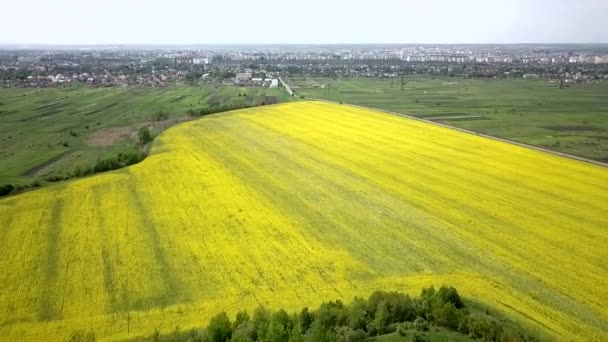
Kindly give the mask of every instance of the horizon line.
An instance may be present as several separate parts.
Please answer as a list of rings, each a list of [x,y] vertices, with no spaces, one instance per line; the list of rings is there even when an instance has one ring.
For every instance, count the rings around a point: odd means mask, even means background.
[[[406,46],[417,45],[504,45],[608,45],[608,42],[521,42],[499,43],[415,43],[417,42],[404,43],[406,42],[398,43],[366,42],[362,43],[351,43],[347,42],[341,43],[28,43],[6,42],[0,42],[0,46],[65,46],[69,47],[74,46],[160,46],[279,46],[321,46],[344,45],[354,46],[363,45],[402,45]]]

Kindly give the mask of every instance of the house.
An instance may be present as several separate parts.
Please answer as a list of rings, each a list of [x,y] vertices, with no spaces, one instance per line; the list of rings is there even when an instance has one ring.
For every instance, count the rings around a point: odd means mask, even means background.
[[[252,73],[248,72],[244,72],[246,73],[237,73],[235,79],[234,84],[237,86],[248,86],[252,85]]]

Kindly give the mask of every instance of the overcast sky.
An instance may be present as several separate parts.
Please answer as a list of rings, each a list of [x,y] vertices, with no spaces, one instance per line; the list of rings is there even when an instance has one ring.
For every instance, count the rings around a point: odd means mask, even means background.
[[[0,7],[2,14],[0,37],[2,43],[84,44],[204,44],[227,43],[499,43],[608,43],[608,0],[371,0],[306,0],[302,1],[270,0],[251,1],[243,0],[29,0],[1,0]]]

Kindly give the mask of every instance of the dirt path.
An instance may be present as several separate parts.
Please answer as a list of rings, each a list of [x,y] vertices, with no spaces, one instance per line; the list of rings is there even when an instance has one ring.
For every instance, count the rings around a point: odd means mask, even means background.
[[[27,170],[20,175],[28,177],[34,175],[41,170],[45,168],[58,161],[73,151],[67,150],[55,156]]]
[[[373,110],[414,120],[424,122],[430,124],[439,126],[458,131],[479,136],[486,138],[511,144],[547,153],[592,164],[605,167],[608,167],[608,163],[598,161],[561,152],[551,150],[511,140],[476,132],[469,130],[452,126],[426,119],[416,117],[404,114],[381,109],[345,103],[341,105],[347,105],[353,107]],[[323,102],[338,104],[338,102],[328,100],[313,98],[309,98],[307,99]]]
[[[286,90],[289,94],[289,95],[293,96],[294,94],[291,88],[282,78],[282,77],[277,78],[279,79],[280,83],[284,86]]]

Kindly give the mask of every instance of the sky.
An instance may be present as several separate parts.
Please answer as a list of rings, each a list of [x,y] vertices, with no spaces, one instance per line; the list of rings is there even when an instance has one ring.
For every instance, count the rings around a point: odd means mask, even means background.
[[[0,10],[3,14],[0,32],[0,43],[40,44],[300,44],[411,43],[415,44],[508,43],[608,43],[608,0],[371,0],[312,0],[296,1],[274,0],[172,0],[168,1],[146,0],[1,0]]]

